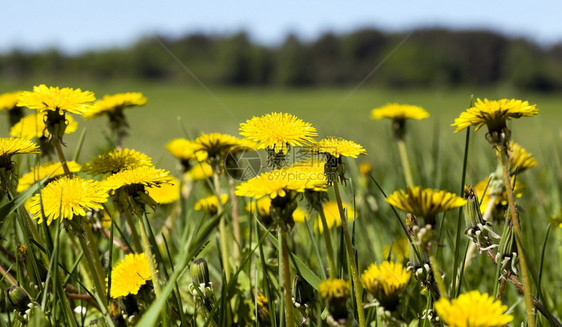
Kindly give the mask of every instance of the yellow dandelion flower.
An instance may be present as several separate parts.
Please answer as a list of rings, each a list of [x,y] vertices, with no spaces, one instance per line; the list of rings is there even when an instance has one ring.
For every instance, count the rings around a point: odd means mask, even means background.
[[[44,136],[48,137],[49,133],[46,128],[44,121],[44,114],[38,113],[34,113],[26,116],[10,128],[10,136],[14,137],[27,138],[25,139],[39,138]],[[76,120],[71,116],[67,116],[66,119],[68,124],[65,130],[65,134],[73,133],[77,130],[78,124]]]
[[[318,291],[320,296],[324,299],[342,298],[347,299],[350,295],[349,283],[342,279],[331,278],[323,281],[318,285]]]
[[[215,215],[218,211],[218,200],[216,196],[212,195],[201,199],[195,203],[194,208],[195,210],[199,211],[203,211],[211,215]],[[220,197],[222,205],[226,204],[229,198],[230,197],[226,194],[222,194]]]
[[[111,274],[111,289],[110,293],[112,298],[116,298],[129,295],[130,294],[136,295],[142,286],[152,279],[147,257],[145,253],[140,253],[136,254],[127,254],[117,265],[113,267]],[[154,261],[154,262],[156,266],[156,261]]]
[[[510,141],[508,147],[508,159],[510,171],[513,173],[517,172],[520,173],[528,169],[536,166],[537,162],[535,158],[520,145],[514,141]]]
[[[305,221],[309,216],[308,212],[307,212],[303,210],[299,207],[297,207],[293,213],[293,218],[294,222],[302,223],[306,222]]]
[[[128,187],[135,188],[138,186],[151,187],[171,182],[172,178],[169,174],[169,172],[163,169],[157,169],[152,166],[148,167],[139,167],[131,169],[123,170],[108,177],[102,182],[107,189],[111,191],[115,191],[123,187],[128,188]]]
[[[201,152],[206,153],[207,158],[217,158],[215,157],[223,158],[228,153],[230,149],[236,146],[240,143],[239,139],[227,134],[215,133],[206,134],[201,132],[201,135],[192,142],[199,147],[196,152]]]
[[[24,106],[30,109],[35,109],[39,112],[52,111],[59,111],[59,113],[67,112],[81,115],[88,111],[89,107],[89,104],[95,100],[94,93],[89,91],[82,91],[79,89],[52,87],[47,87],[44,83],[38,86],[34,86],[33,92],[25,91],[20,94],[18,106]]]
[[[147,188],[148,194],[153,200],[160,204],[168,204],[176,202],[179,198],[180,194],[179,181],[175,177],[171,177],[170,183],[163,184],[159,186],[151,187]]]
[[[264,197],[256,201],[259,216],[265,217],[270,215],[271,199],[270,197]],[[255,211],[255,206],[254,202],[251,201],[246,204],[246,211],[253,215]]]
[[[21,91],[15,91],[17,92],[12,92],[0,94],[0,111],[6,109],[6,110],[10,110],[16,108]]]
[[[50,183],[37,194],[31,198],[29,205],[30,212],[40,224],[46,219],[49,226],[53,220],[60,219],[60,220],[67,219],[71,220],[75,216],[85,216],[86,212],[95,209],[103,209],[102,204],[106,202],[108,197],[107,192],[100,182],[74,177],[67,177],[65,176]]]
[[[3,157],[10,161],[11,156],[16,154],[39,153],[39,149],[37,145],[33,142],[31,140],[18,138],[0,138],[0,157]]]
[[[243,183],[237,187],[236,195],[241,196],[253,197],[259,199],[267,195],[273,199],[279,196],[284,197],[291,191],[303,193],[305,190],[320,191],[326,191],[326,183],[325,179],[319,179],[315,173],[305,168],[297,167],[290,167],[263,173]]]
[[[429,113],[421,107],[413,105],[400,104],[396,103],[390,103],[381,107],[373,109],[371,112],[372,119],[382,119],[386,118],[391,119],[397,121],[408,119],[414,119],[419,120],[424,119],[429,117]]]
[[[114,174],[124,170],[142,167],[152,167],[152,161],[148,156],[135,150],[127,149],[123,149],[119,150],[114,150],[105,154],[100,155],[92,160],[84,164],[84,171],[95,176],[107,174],[109,173]]]
[[[204,161],[207,157],[207,153],[202,151],[201,145],[195,143],[186,139],[178,138],[171,141],[166,144],[166,149],[175,157],[184,163],[190,160]]]
[[[213,173],[212,166],[207,163],[201,163],[193,166],[186,174],[188,178],[188,180],[195,181],[201,180],[205,180],[212,177]]]
[[[286,113],[273,113],[259,117],[255,117],[240,124],[240,134],[249,139],[258,143],[257,145],[258,149],[264,149],[268,148],[277,153],[281,152],[285,155],[288,151],[288,145],[295,146],[301,146],[310,143],[314,143],[313,137],[318,136],[315,128],[293,115]]]
[[[478,291],[472,291],[467,293],[462,294],[457,298],[450,301],[442,296],[435,304],[435,308],[440,319],[451,327],[499,327],[508,324],[513,320],[513,316],[506,314],[507,306],[501,304],[501,301],[496,300],[486,293],[482,294]]]
[[[363,161],[359,164],[358,168],[360,176],[366,177],[372,172],[372,168],[371,164],[367,161]]]
[[[403,237],[393,242],[391,247],[385,245],[383,248],[383,258],[390,258],[391,253],[395,255],[395,257],[398,262],[402,262],[409,257],[409,241],[407,237]]]
[[[110,114],[124,109],[125,108],[137,106],[142,106],[146,104],[147,98],[142,95],[144,94],[137,92],[131,92],[127,93],[123,93],[111,95],[104,95],[104,97],[91,105],[87,113],[84,114],[84,118],[89,119],[100,117],[104,114]]]
[[[472,108],[469,108],[459,116],[451,126],[457,126],[455,133],[460,131],[470,126],[476,126],[476,131],[486,124],[490,131],[497,131],[504,127],[506,120],[528,116],[532,116],[538,114],[538,110],[535,105],[529,105],[528,101],[524,101],[512,99],[491,100],[485,99],[477,99]]]
[[[50,176],[51,180],[64,175],[65,173],[62,166],[60,162],[47,162],[49,163],[42,164],[36,167],[32,167],[30,172],[27,173],[20,177],[17,189],[17,192],[21,193],[39,181],[48,176]],[[73,161],[68,161],[67,165],[71,173],[77,172],[81,170],[81,165]]]
[[[386,198],[386,202],[405,212],[410,213],[418,217],[422,217],[426,219],[426,223],[433,224],[436,216],[438,212],[448,211],[466,204],[466,200],[456,195],[443,190],[427,189],[423,189],[419,186],[414,187],[407,187],[407,193],[402,190],[396,191]]]
[[[341,156],[356,158],[359,155],[365,155],[367,154],[364,148],[360,145],[352,141],[346,140],[342,138],[330,137],[325,138],[327,139],[322,139],[317,143],[311,146],[312,152],[328,154],[334,157],[338,158]]]
[[[474,188],[478,197],[478,200],[481,202],[480,207],[481,212],[484,213],[492,197],[490,185],[489,185],[487,191],[486,188],[489,178],[486,178],[478,183]],[[504,187],[500,194],[494,194],[497,196],[493,206],[504,205],[508,205],[507,191]],[[525,185],[517,179],[515,183],[514,192],[515,197],[521,198],[523,194],[522,192],[525,187]],[[486,189],[486,195],[483,194]]]
[[[364,271],[361,277],[361,284],[380,301],[384,303],[389,298],[394,297],[404,290],[409,281],[411,274],[399,263],[384,261],[380,265],[372,264]]]
[[[327,226],[330,230],[334,226],[341,226],[341,219],[339,209],[336,201],[330,201],[323,204],[323,210],[326,220]],[[353,206],[347,203],[343,202],[342,204],[347,216],[348,221],[352,221],[356,216],[356,212],[353,210]],[[321,221],[317,221],[316,224],[317,229],[322,233],[324,231],[324,227]]]
[[[269,312],[269,303],[267,298],[258,290],[257,289],[256,304],[256,305],[258,313],[258,317],[262,323],[267,324],[271,322],[269,321],[268,321],[270,313]]]
[[[265,226],[269,226],[272,222],[272,219],[270,215],[271,199],[270,197],[263,197],[256,201],[257,203],[258,215],[261,221]],[[294,222],[304,223],[309,216],[308,212],[304,211],[298,206],[292,214]],[[253,215],[255,211],[255,206],[254,202],[248,202],[245,208],[249,213]]]

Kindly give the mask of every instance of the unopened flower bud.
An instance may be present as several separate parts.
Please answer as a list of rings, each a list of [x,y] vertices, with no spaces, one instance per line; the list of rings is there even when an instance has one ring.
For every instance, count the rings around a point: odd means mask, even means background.
[[[303,306],[308,305],[314,301],[314,290],[312,286],[298,274],[296,274],[293,280],[293,299],[296,306]]]
[[[206,260],[203,258],[198,258],[192,262],[190,270],[194,284],[204,287],[210,286],[210,282],[208,266]]]
[[[18,311],[22,314],[28,309],[28,305],[31,301],[25,290],[18,286],[10,286],[5,290],[7,297],[8,302],[12,307],[14,309]]]

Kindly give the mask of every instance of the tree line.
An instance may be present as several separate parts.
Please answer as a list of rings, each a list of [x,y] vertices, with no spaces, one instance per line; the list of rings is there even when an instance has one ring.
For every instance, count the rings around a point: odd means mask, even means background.
[[[37,52],[15,50],[0,55],[0,77],[5,78],[25,78],[33,76],[78,77],[101,79],[122,78],[134,78],[158,80],[183,81],[193,80],[170,54],[170,52],[199,78],[207,83],[234,85],[327,86],[355,84],[371,73],[368,82],[397,88],[443,85],[490,85],[505,84],[524,89],[547,91],[562,89],[562,42],[548,47],[538,45],[524,38],[512,38],[489,31],[454,31],[443,29],[426,29],[405,33],[388,33],[374,29],[364,29],[345,34],[326,33],[313,40],[305,42],[290,33],[280,45],[268,46],[255,42],[244,32],[226,36],[222,35],[190,34],[180,38],[146,37],[127,47],[85,52],[70,56],[54,49]]]

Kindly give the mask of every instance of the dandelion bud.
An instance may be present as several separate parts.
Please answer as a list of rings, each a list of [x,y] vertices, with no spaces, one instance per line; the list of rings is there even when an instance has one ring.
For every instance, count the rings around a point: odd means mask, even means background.
[[[465,187],[464,197],[467,201],[464,207],[463,213],[467,226],[465,233],[478,247],[480,251],[490,249],[498,245],[493,245],[489,237],[500,238],[497,234],[493,232],[491,223],[484,220],[482,217],[480,210],[479,203],[474,187],[470,186],[471,187]]]
[[[515,240],[515,236],[513,230],[513,226],[511,221],[509,220],[507,228],[504,234],[502,235],[499,247],[499,251],[496,257],[497,264],[501,265],[501,270],[503,274],[510,273],[516,275],[518,271],[517,270],[517,264],[518,260],[517,255],[517,248]]]
[[[6,297],[13,309],[19,311],[22,315],[28,309],[28,305],[31,301],[25,290],[18,286],[9,286],[5,291],[7,296]]]
[[[206,287],[210,285],[210,282],[208,266],[206,260],[203,258],[198,258],[192,262],[190,269],[193,281],[199,286]]]
[[[296,274],[293,280],[293,300],[296,307],[307,306],[314,301],[314,290],[312,286],[298,274]]]

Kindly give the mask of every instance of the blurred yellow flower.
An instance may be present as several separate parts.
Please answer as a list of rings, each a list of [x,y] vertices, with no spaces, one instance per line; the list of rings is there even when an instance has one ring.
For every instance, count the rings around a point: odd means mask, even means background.
[[[345,299],[349,298],[350,294],[349,283],[342,279],[331,278],[321,282],[318,286],[318,292],[321,297],[326,300],[328,299],[341,298]]]
[[[392,243],[391,247],[385,245],[383,248],[383,256],[385,259],[391,257],[391,253],[395,255],[395,257],[398,262],[402,262],[409,257],[409,241],[407,237],[403,237]]]
[[[383,261],[380,265],[372,264],[364,271],[361,277],[361,284],[382,303],[387,301],[396,296],[404,290],[409,281],[411,274],[403,267],[401,263],[397,263],[388,261]]]
[[[295,167],[284,168],[263,173],[237,186],[236,195],[252,197],[259,199],[267,195],[273,199],[278,196],[285,197],[288,192],[292,191],[301,193],[306,190],[319,191],[326,191],[326,183],[325,178],[319,178],[316,174],[308,169],[295,166]]]
[[[152,163],[151,158],[144,154],[133,149],[122,149],[120,150],[116,150],[103,154],[84,164],[83,170],[88,173],[95,176],[107,174],[109,173],[114,174],[124,170],[142,167],[152,167]]]
[[[217,196],[213,195],[201,199],[195,203],[194,208],[195,210],[199,211],[203,211],[211,215],[215,215],[218,211],[218,201]],[[229,198],[230,197],[226,194],[222,194],[220,197],[221,201],[221,205],[225,205]]]
[[[104,95],[104,97],[91,105],[87,113],[84,114],[84,118],[90,119],[102,116],[104,114],[110,114],[119,111],[123,110],[125,108],[136,106],[141,106],[146,104],[147,100],[142,93],[136,92],[131,92],[127,93],[123,93],[111,95]]]
[[[147,188],[148,194],[153,200],[160,204],[168,204],[176,202],[179,199],[180,195],[179,181],[175,177],[171,177],[171,182]]]
[[[18,102],[18,101],[21,91],[17,91],[15,92],[11,92],[0,94],[0,111],[6,109],[6,110],[10,110],[16,107]]]
[[[27,173],[20,177],[18,183],[17,192],[21,193],[39,181],[46,177],[50,175],[51,180],[64,175],[65,173],[62,166],[60,162],[50,162],[39,165],[32,167],[30,172]],[[77,172],[81,170],[82,166],[74,161],[68,161],[67,165],[71,173]]]
[[[40,113],[36,113],[25,116],[17,123],[11,127],[10,132],[10,136],[14,137],[27,138],[25,139],[39,138],[44,136],[48,137],[49,133],[46,128],[44,121],[44,114]],[[65,130],[65,135],[76,131],[78,126],[76,120],[70,115],[66,117],[67,122],[67,126]]]
[[[35,109],[39,112],[52,111],[59,111],[59,113],[67,112],[81,115],[89,110],[89,104],[95,100],[94,93],[89,91],[82,91],[79,89],[52,87],[47,87],[44,83],[38,86],[34,86],[33,92],[25,91],[21,92],[18,103],[18,106],[24,106],[30,109]]]
[[[536,166],[537,162],[535,158],[520,145],[514,141],[510,141],[508,147],[508,153],[509,171],[513,174],[517,171],[519,174],[528,169]]]
[[[474,188],[478,197],[478,201],[480,201],[480,209],[483,214],[485,212],[491,199],[491,189],[489,185],[487,191],[486,187],[488,184],[489,177],[488,177],[477,184]],[[496,199],[493,206],[503,205],[507,205],[508,201],[507,192],[504,187],[501,194],[496,194]],[[515,197],[520,198],[522,197],[525,185],[517,179],[515,183],[514,192]],[[483,195],[485,190],[487,194]]]
[[[102,181],[104,187],[111,191],[115,191],[123,187],[126,188],[131,188],[132,191],[138,190],[137,186],[151,187],[166,183],[170,183],[173,177],[169,176],[169,172],[163,169],[157,169],[153,167],[144,167],[139,167],[131,169],[123,170],[106,178],[106,179]]]
[[[328,228],[330,229],[334,226],[341,226],[341,219],[339,209],[336,201],[330,201],[323,204],[323,210]],[[356,217],[356,213],[353,209],[353,206],[349,204],[344,202],[342,204],[347,216],[347,221],[352,221]],[[324,231],[324,227],[319,218],[316,223],[316,227],[321,233]]]
[[[371,111],[371,115],[372,119],[382,119],[387,118],[398,121],[408,119],[414,119],[418,120],[428,118],[429,114],[426,110],[421,107],[413,105],[400,104],[396,103],[390,103],[380,107],[376,108]]]
[[[486,293],[482,294],[478,291],[473,291],[462,294],[457,298],[450,301],[442,296],[435,304],[435,308],[440,319],[451,327],[498,327],[503,326],[509,323],[513,320],[513,316],[506,314],[507,306],[501,304],[501,301],[496,300]]]
[[[124,259],[120,261],[117,265],[113,267],[111,274],[111,288],[110,293],[112,298],[117,298],[131,294],[136,295],[142,286],[152,279],[147,257],[145,253],[139,253],[137,254],[127,254]]]
[[[178,138],[171,141],[166,144],[166,148],[171,154],[182,162],[186,162],[190,160],[204,161],[208,155],[206,153],[201,151],[202,150],[201,145],[195,143],[186,139],[182,138]]]
[[[72,220],[74,216],[85,216],[87,211],[94,209],[103,209],[102,204],[106,202],[108,197],[107,192],[100,182],[74,177],[65,176],[51,182],[37,194],[31,198],[28,208],[34,219],[38,219],[38,223],[42,223],[46,219],[49,226],[53,220],[60,219],[60,220],[67,219]]]
[[[10,161],[12,156],[16,154],[39,153],[39,149],[37,145],[30,140],[26,139],[16,138],[0,138],[0,162],[5,160]]]
[[[288,113],[272,113],[259,117],[255,117],[240,124],[240,134],[249,139],[258,143],[257,145],[258,149],[264,149],[268,148],[276,153],[281,152],[286,155],[288,151],[288,145],[293,146],[301,146],[310,143],[314,143],[313,137],[318,136],[315,128],[293,115]]]
[[[200,180],[204,180],[207,178],[211,178],[213,173],[211,165],[207,163],[203,162],[204,163],[199,163],[193,166],[186,174],[189,180],[196,181]]]
[[[460,131],[470,126],[476,126],[475,130],[478,131],[484,124],[488,125],[489,131],[495,131],[504,127],[506,120],[510,120],[513,118],[519,118],[525,116],[532,116],[538,114],[538,110],[535,105],[529,105],[528,101],[524,101],[512,99],[491,100],[485,99],[477,99],[473,106],[460,115],[451,126],[457,126],[455,133]]]
[[[240,144],[240,140],[228,134],[214,133],[206,134],[201,132],[201,135],[192,142],[198,147],[195,151],[197,153],[201,152],[203,157],[214,158],[223,158],[230,150],[232,148]]]
[[[372,168],[371,164],[367,161],[363,161],[359,164],[358,168],[360,176],[366,177],[372,172]]]

